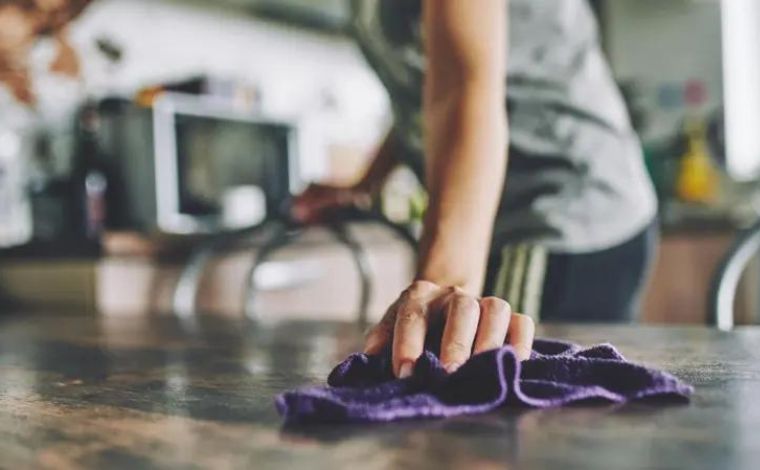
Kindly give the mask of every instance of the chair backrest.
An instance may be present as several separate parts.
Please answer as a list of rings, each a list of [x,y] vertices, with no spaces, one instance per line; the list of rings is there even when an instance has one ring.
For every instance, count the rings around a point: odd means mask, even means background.
[[[708,299],[708,322],[722,330],[731,330],[734,325],[734,304],[740,279],[750,261],[760,250],[760,219],[749,228],[741,231],[718,267],[713,277]]]

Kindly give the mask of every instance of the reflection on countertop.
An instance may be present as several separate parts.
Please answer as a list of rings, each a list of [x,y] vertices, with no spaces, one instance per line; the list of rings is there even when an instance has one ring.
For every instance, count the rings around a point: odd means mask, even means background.
[[[361,345],[361,331],[352,323],[318,322],[276,322],[267,325],[250,321],[203,317],[185,321],[164,317],[124,318],[64,317],[52,310],[49,316],[33,316],[23,312],[0,317],[0,432],[7,437],[0,442],[4,465],[11,467],[157,467],[356,468],[452,468],[501,468],[505,465],[529,468],[610,468],[625,462],[628,467],[748,468],[760,449],[757,440],[748,438],[760,424],[760,406],[755,398],[760,391],[760,354],[755,346],[760,340],[760,329],[747,328],[728,333],[701,327],[541,326],[538,334],[590,344],[611,341],[630,359],[667,370],[693,384],[697,390],[690,405],[661,407],[643,403],[619,407],[592,405],[546,410],[505,409],[485,415],[438,421],[416,421],[376,426],[314,426],[306,428],[283,428],[273,406],[273,396],[290,387],[322,382],[333,365]]]

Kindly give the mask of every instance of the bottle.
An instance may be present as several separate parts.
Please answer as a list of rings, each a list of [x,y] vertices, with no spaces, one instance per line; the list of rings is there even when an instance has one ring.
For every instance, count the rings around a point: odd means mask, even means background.
[[[75,146],[74,161],[71,173],[71,191],[72,195],[71,208],[71,229],[75,238],[98,242],[105,228],[107,212],[108,172],[98,144],[98,116],[96,107],[89,103],[84,105],[79,114],[77,122],[77,142]]]
[[[704,122],[693,118],[687,121],[685,132],[686,136],[686,150],[680,160],[679,169],[676,184],[676,194],[679,199],[685,202],[701,204],[709,204],[715,202],[718,196],[719,182],[718,174],[711,161],[708,149]]]
[[[23,143],[20,134],[10,129],[0,128],[0,247],[9,247],[23,244],[31,238],[32,229],[31,222],[31,211],[29,201],[25,191],[25,186],[23,166]]]

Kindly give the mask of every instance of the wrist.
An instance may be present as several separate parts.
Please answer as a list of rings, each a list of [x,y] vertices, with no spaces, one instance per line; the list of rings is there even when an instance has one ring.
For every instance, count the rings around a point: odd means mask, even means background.
[[[473,226],[476,222],[465,221],[463,225],[451,225],[452,219],[445,216],[438,216],[434,205],[426,214],[422,237],[420,242],[419,259],[416,278],[420,280],[424,280],[448,287],[455,286],[460,288],[469,294],[477,296],[481,294],[485,276],[487,243],[477,231],[473,232],[464,229]]]
[[[352,193],[356,195],[362,195],[372,196],[376,192],[377,184],[373,181],[368,176],[364,176],[357,182],[351,186],[349,188]]]
[[[481,282],[474,280],[469,280],[455,277],[438,275],[432,274],[418,273],[413,280],[418,281],[423,281],[432,283],[441,287],[455,287],[468,294],[477,297],[481,296],[482,287],[480,287]]]
[[[418,269],[415,280],[427,281],[445,287],[457,287],[467,293],[475,296],[479,296],[482,290],[483,278],[483,271],[474,265],[469,265],[465,259],[458,260],[442,259],[438,256],[428,257]]]
[[[352,206],[360,209],[367,210],[371,208],[372,202],[372,196],[365,188],[357,184],[339,189],[337,201],[340,206]]]

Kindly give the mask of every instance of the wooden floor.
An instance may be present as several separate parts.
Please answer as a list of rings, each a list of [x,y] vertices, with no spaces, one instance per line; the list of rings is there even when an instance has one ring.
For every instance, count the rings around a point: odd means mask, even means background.
[[[183,323],[171,318],[114,318],[50,316],[38,317],[20,313],[0,316],[0,468],[304,468],[317,469],[452,468],[682,468],[757,468],[760,452],[760,328],[724,333],[700,327],[622,327],[541,326],[539,334],[586,343],[613,341],[629,359],[668,370],[697,387],[691,405],[578,406],[551,410],[502,410],[488,415],[437,421],[420,421],[378,426],[324,426],[283,429],[273,406],[273,395],[291,387],[323,381],[332,365],[359,346],[361,335],[355,325],[332,323],[287,323],[265,326],[239,320],[212,318]]]

